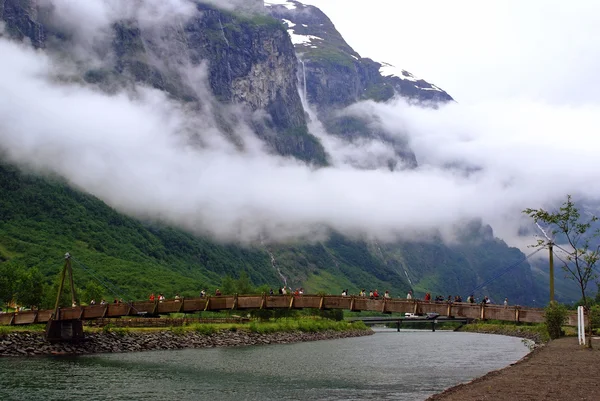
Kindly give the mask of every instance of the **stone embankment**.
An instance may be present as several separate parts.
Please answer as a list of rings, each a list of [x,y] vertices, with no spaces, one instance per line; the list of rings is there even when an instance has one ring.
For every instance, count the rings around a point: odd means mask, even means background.
[[[191,348],[221,347],[292,343],[363,336],[373,334],[372,330],[349,330],[347,331],[327,331],[315,333],[299,332],[283,332],[264,334],[253,333],[244,331],[224,331],[207,335],[190,331],[182,333],[176,333],[169,331],[145,332],[109,332],[87,333],[84,341],[77,343],[62,343],[52,344],[44,340],[42,333],[32,332],[18,332],[7,334],[0,338],[0,357],[23,356],[64,355],[129,352]]]

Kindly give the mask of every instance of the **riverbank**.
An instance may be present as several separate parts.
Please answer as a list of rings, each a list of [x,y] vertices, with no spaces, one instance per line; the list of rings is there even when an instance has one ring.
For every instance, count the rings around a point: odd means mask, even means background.
[[[526,325],[504,324],[497,324],[482,322],[484,323],[473,323],[463,326],[457,331],[464,332],[470,332],[484,334],[492,334],[516,337],[527,339],[533,341],[538,346],[549,341],[550,338],[546,329],[543,325]]]
[[[104,353],[130,352],[192,348],[224,347],[273,344],[286,344],[290,343],[336,339],[369,335],[374,333],[369,329],[359,328],[350,328],[343,330],[326,330],[314,332],[297,331],[259,332],[236,328],[235,329],[221,330],[143,330],[139,331],[131,330],[109,330],[85,333],[85,341],[77,343],[62,343],[52,344],[46,341],[41,332],[11,332],[0,337],[0,357],[36,356],[51,355],[74,355]]]
[[[600,386],[597,379],[600,374],[600,351],[596,348],[591,350],[580,347],[576,337],[567,337],[551,341],[542,347],[536,349],[516,363],[506,368],[491,372],[466,384],[462,384],[448,389],[441,393],[428,398],[429,401],[495,400],[499,401],[526,400],[534,401],[541,400],[597,400]],[[596,341],[595,348],[600,345]]]

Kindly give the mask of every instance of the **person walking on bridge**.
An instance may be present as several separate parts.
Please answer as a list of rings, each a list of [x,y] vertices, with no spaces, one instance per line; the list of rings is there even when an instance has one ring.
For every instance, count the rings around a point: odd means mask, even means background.
[[[408,290],[410,291],[407,294],[406,299],[411,300],[413,298],[412,294],[412,290]]]

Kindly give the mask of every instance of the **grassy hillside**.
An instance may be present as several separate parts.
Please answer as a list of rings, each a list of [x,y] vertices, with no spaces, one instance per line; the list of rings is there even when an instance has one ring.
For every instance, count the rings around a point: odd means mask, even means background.
[[[307,292],[339,293],[346,288],[355,294],[361,289],[389,290],[393,296],[404,296],[411,286],[418,296],[430,291],[433,295],[462,295],[464,299],[471,290],[523,258],[523,253],[493,237],[490,229],[476,224],[468,229],[460,245],[448,246],[441,241],[386,244],[355,240],[333,233],[327,241],[309,244],[270,245],[266,248],[250,248],[229,244],[219,244],[204,238],[199,238],[177,229],[138,220],[120,214],[96,198],[72,189],[59,180],[26,174],[7,164],[0,164],[0,267],[26,271],[35,267],[41,272],[47,285],[54,283],[64,261],[64,252],[73,254],[76,285],[84,291],[90,282],[115,285],[119,297],[134,299],[144,298],[151,292],[162,292],[169,297],[178,292],[184,296],[196,296],[202,287],[211,291],[220,286],[231,288],[231,279],[246,274],[252,287],[277,288],[282,285],[282,279],[272,263],[271,256],[291,287],[304,287]],[[506,296],[513,303],[530,304],[533,299],[542,299],[543,284],[537,285],[528,264],[524,263],[479,291],[476,296],[488,295],[499,302]],[[104,296],[111,299],[115,294],[105,289]]]
[[[267,253],[261,250],[212,243],[175,229],[142,223],[118,213],[96,198],[80,193],[59,182],[23,174],[6,165],[0,165],[0,262],[28,268],[37,267],[51,282],[60,270],[65,252],[69,252],[102,279],[108,279],[122,289],[125,296],[140,298],[153,291],[171,295],[177,292],[196,296],[203,286],[213,287],[219,285],[224,275],[238,276],[244,270],[254,283],[267,283],[276,285],[278,280]],[[80,264],[74,263],[76,281],[81,285],[93,278]]]
[[[270,250],[277,264],[289,279],[288,284],[295,287],[304,286],[310,292],[338,293],[344,288],[374,287],[396,290],[397,294],[408,290],[408,285],[403,279],[372,256],[364,243],[350,241],[341,236],[334,236],[325,244],[275,246],[269,249],[247,248],[230,244],[220,244],[168,227],[139,221],[116,212],[98,199],[70,188],[59,180],[26,174],[9,165],[0,164],[0,263],[2,267],[27,270],[35,267],[41,272],[48,284],[54,283],[64,261],[64,252],[73,254],[76,285],[84,290],[87,283],[102,281],[118,288],[119,297],[140,299],[152,292],[163,292],[169,297],[178,292],[185,296],[197,295],[201,288],[213,289],[224,284],[224,277],[238,278],[245,271],[254,287],[264,285],[275,288],[282,285],[281,278],[272,265]],[[116,295],[107,290],[103,293],[108,299]]]

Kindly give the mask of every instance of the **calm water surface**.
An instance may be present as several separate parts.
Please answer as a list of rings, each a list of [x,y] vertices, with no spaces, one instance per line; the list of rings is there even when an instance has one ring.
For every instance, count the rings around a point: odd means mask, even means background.
[[[368,399],[422,400],[449,387],[506,366],[524,356],[529,350],[519,338],[467,333],[380,330],[374,336],[307,343],[229,348],[196,349],[72,357],[0,358],[0,400],[162,400],[308,400],[363,400]]]

